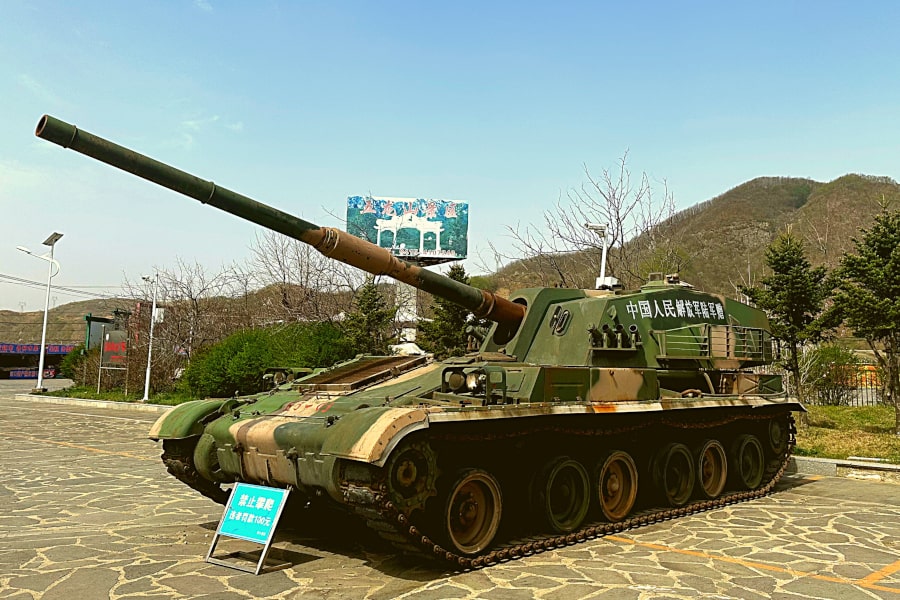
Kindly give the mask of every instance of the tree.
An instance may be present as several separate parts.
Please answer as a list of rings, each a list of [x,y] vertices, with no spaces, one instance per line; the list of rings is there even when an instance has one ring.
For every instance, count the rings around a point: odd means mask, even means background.
[[[860,337],[864,338],[874,354],[885,380],[885,400],[895,407],[895,433],[900,436],[900,211],[888,211],[888,204],[882,203],[882,213],[877,215],[871,228],[861,230],[862,237],[852,239],[856,251],[845,255],[838,270],[838,291],[835,297],[835,311],[843,317],[846,324]]]
[[[155,392],[166,391],[174,386],[174,378],[197,351],[221,340],[236,331],[250,327],[253,320],[247,312],[246,304],[234,300],[246,291],[246,282],[242,280],[234,267],[223,266],[219,271],[211,271],[196,262],[190,263],[178,257],[173,268],[158,268],[159,282],[157,307],[158,317],[154,331],[151,377],[151,389]],[[154,281],[130,281],[126,279],[124,286],[135,301],[128,326],[131,339],[129,347],[128,389],[143,389],[149,341],[150,313]]]
[[[772,333],[787,349],[787,358],[783,361],[790,376],[790,385],[802,398],[805,391],[802,387],[800,375],[800,355],[803,344],[820,339],[830,322],[822,317],[824,304],[832,289],[824,267],[813,268],[807,258],[801,241],[789,230],[777,238],[766,250],[766,264],[772,271],[772,275],[763,278],[761,287],[749,287],[741,289],[758,307],[766,311],[769,317]]]
[[[396,308],[390,307],[379,290],[373,279],[361,287],[354,300],[355,309],[347,314],[342,324],[344,333],[355,353],[362,354],[388,354],[388,344],[393,335],[393,327]]]
[[[602,240],[596,233],[585,228],[586,223],[607,224],[608,253],[607,274],[617,276],[627,288],[644,282],[649,271],[679,272],[687,261],[666,223],[675,213],[674,199],[663,180],[661,193],[656,190],[645,172],[634,183],[628,166],[626,152],[613,169],[603,169],[599,177],[595,177],[584,167],[587,182],[558,200],[554,208],[544,212],[544,222],[541,226],[507,227],[513,239],[517,257],[527,259],[530,273],[522,275],[529,279],[527,285],[575,287],[592,287],[600,267]],[[495,250],[498,260],[514,258],[503,255]]]
[[[456,356],[464,354],[467,349],[467,337],[466,328],[469,323],[471,313],[465,308],[443,298],[434,297],[434,315],[431,321],[419,321],[417,343],[426,351],[434,353],[436,358],[443,359],[449,356]],[[469,284],[469,279],[463,266],[459,264],[453,264],[447,274],[449,278],[462,283]]]
[[[339,313],[350,311],[352,293],[360,287],[364,280],[360,270],[324,256],[311,246],[273,231],[266,231],[257,237],[251,248],[252,255],[243,269],[255,288],[260,288],[259,299],[265,306],[264,322],[327,321],[333,320]]]

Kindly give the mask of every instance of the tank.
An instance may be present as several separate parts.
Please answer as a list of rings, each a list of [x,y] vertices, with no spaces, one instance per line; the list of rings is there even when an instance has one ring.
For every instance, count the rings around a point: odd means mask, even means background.
[[[377,275],[387,275],[459,304],[492,322],[477,351],[438,362],[427,356],[365,356],[299,377],[258,395],[187,402],[167,412],[151,427],[149,438],[162,443],[162,459],[172,476],[219,503],[226,501],[230,484],[244,482],[288,489],[308,503],[333,506],[356,516],[403,552],[446,560],[461,568],[475,568],[626,529],[768,494],[785,470],[795,437],[792,413],[805,409],[784,391],[780,376],[764,373],[774,354],[765,313],[729,298],[698,291],[672,277],[654,276],[640,290],[521,289],[506,299],[397,259],[388,251],[335,229],[320,227],[100,138],[46,115],[37,126],[36,135],[306,243],[331,257]]]

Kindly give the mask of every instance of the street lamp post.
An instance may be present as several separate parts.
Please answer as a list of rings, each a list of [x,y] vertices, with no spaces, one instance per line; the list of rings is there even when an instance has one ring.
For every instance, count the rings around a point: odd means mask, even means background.
[[[585,223],[585,228],[596,233],[602,240],[602,245],[601,264],[599,276],[596,280],[595,288],[602,289],[609,284],[606,279],[607,245],[607,224],[603,224]]]
[[[156,308],[159,279],[159,274],[157,271],[155,275],[155,280],[150,318],[148,353],[145,380],[144,392],[142,402],[148,401],[149,397],[149,391],[151,371],[151,364],[153,337],[156,312]],[[150,282],[150,277],[143,277],[144,281]]]
[[[58,274],[60,269],[60,265],[53,257],[55,245],[64,235],[54,231],[42,244],[50,247],[49,253],[42,255],[36,255],[26,248],[18,245],[17,249],[37,258],[48,261],[49,265],[48,270],[48,276],[43,321],[39,363],[36,388],[32,391],[40,392],[47,391],[43,386],[43,378],[46,350],[46,337],[52,277]],[[56,267],[56,274],[53,271],[54,264]]]

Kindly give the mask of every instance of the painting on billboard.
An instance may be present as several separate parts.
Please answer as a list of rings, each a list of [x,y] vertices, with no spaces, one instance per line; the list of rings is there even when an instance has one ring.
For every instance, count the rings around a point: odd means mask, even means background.
[[[364,196],[352,196],[348,198],[347,219],[347,231],[353,235],[390,250],[398,257],[429,264],[465,259],[467,252],[468,203],[456,201],[421,198],[399,198]]]

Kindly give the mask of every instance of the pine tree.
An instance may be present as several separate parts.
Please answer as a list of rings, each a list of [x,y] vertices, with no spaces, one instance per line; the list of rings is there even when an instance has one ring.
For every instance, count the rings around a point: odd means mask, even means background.
[[[388,354],[388,345],[393,335],[393,327],[396,308],[389,307],[373,279],[361,287],[354,301],[354,310],[347,314],[342,326],[345,336],[356,354],[363,354],[384,355]]]
[[[417,344],[423,349],[434,354],[437,359],[443,359],[450,356],[456,356],[464,354],[467,349],[467,337],[466,328],[469,324],[470,314],[468,310],[450,301],[435,297],[434,302],[434,316],[432,321],[420,321],[418,327]],[[449,278],[462,283],[469,284],[469,278],[461,265],[453,264],[447,274]]]
[[[884,204],[882,212],[876,216],[874,225],[868,229],[862,229],[862,239],[853,238],[857,253],[845,254],[838,270],[839,290],[835,297],[835,308],[855,334],[865,339],[875,356],[883,375],[886,392],[886,401],[895,407],[895,433],[900,436],[900,211],[888,211]]]
[[[783,361],[790,376],[793,388],[802,398],[804,390],[800,389],[800,352],[804,343],[818,340],[831,323],[822,317],[824,304],[832,289],[824,267],[813,268],[807,258],[801,241],[789,230],[774,241],[766,250],[766,263],[773,275],[763,278],[761,287],[749,287],[742,290],[757,306],[768,313],[772,333],[787,350],[787,358]]]

